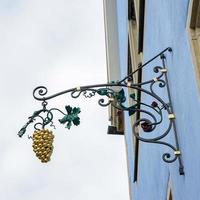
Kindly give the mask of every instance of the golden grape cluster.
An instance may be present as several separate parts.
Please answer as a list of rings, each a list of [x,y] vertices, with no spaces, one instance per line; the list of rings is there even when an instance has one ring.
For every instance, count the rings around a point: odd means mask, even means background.
[[[33,146],[33,150],[38,158],[42,161],[41,162],[45,163],[49,161],[53,150],[53,144],[54,134],[53,136],[52,131],[41,129],[42,130],[37,130],[34,132],[32,137],[33,143],[32,148]]]

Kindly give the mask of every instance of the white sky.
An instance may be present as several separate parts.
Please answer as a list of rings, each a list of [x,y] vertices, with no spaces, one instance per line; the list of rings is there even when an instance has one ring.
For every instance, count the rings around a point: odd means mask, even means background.
[[[98,107],[98,98],[88,99],[81,98],[73,101],[69,95],[63,96],[49,102],[49,107],[56,107],[63,109],[65,105],[80,106],[82,111],[80,115],[81,123],[79,127],[73,127],[69,130],[65,129],[63,125],[56,123],[54,150],[51,161],[46,164],[41,164],[32,151],[32,143],[26,136],[32,134],[33,128],[29,127],[26,135],[22,138],[17,137],[17,132],[26,122],[28,117],[36,110],[41,109],[40,104],[33,99],[32,90],[39,85],[47,86],[50,94],[76,86],[106,82],[106,61],[104,40],[103,9],[102,0],[0,0],[0,62],[1,70],[0,74],[1,112],[0,118],[1,126],[0,155],[0,200],[40,200],[44,199],[53,200],[124,200],[129,199],[128,192],[128,183],[124,140],[123,136],[110,136],[106,134],[108,123],[107,108]]]

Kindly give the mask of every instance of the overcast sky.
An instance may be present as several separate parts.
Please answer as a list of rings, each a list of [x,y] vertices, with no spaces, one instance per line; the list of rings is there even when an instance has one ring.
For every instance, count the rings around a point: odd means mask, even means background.
[[[81,107],[81,125],[67,130],[61,125],[55,122],[56,127],[53,131],[55,135],[54,150],[50,163],[42,164],[35,156],[32,150],[32,143],[27,136],[33,134],[33,127],[29,127],[23,138],[17,137],[17,132],[26,122],[28,117],[36,110],[40,109],[41,105],[32,98],[32,90],[39,85],[47,86],[50,94],[76,86],[106,82],[106,61],[104,35],[103,12],[102,0],[4,0],[0,0],[0,62],[1,70],[0,75],[1,113],[0,117],[1,127],[0,154],[0,200],[41,200],[45,199],[52,200],[124,200],[129,199],[128,192],[128,182],[124,140],[123,136],[110,136],[106,134],[108,123],[107,108],[103,108],[98,105],[98,98],[88,99],[81,98],[73,101],[68,94],[50,101],[48,106],[63,109],[65,105],[77,106]]]

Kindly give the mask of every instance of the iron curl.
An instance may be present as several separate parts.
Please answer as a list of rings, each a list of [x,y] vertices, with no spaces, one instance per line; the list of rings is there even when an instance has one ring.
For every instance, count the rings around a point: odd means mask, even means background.
[[[44,86],[38,86],[40,87],[36,87],[33,91],[33,97],[37,100],[41,101],[44,100],[44,96],[48,93],[48,89]]]

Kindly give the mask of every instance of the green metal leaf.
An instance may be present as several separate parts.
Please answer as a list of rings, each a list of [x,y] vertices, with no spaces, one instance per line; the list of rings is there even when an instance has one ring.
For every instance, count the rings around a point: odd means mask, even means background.
[[[66,106],[65,107],[65,108],[68,114],[71,114],[72,110],[72,107],[68,105]]]
[[[79,107],[76,107],[72,108],[72,107],[68,105],[69,106],[65,106],[66,111],[67,109],[67,114],[62,117],[64,118],[59,119],[59,121],[61,124],[65,124],[66,122],[66,128],[70,129],[72,125],[72,121],[74,125],[78,126],[80,123],[80,117],[79,119],[78,115],[81,111]]]
[[[124,95],[124,91],[122,88],[117,94],[116,96],[118,101],[121,103],[125,102],[126,100],[125,93]]]
[[[80,124],[80,119],[81,118],[77,117],[73,120],[73,124],[77,126]]]
[[[133,94],[130,94],[130,99],[131,97],[134,101],[136,97],[135,93],[131,93]]]
[[[69,121],[69,119],[68,115],[66,115],[61,119],[59,119],[59,122],[62,124],[67,123],[65,122]]]
[[[32,116],[32,118],[34,118],[38,116],[43,110],[37,110],[39,111],[35,111]]]
[[[72,125],[71,121],[69,121],[66,126],[66,128],[70,129]]]
[[[96,92],[100,95],[107,95],[108,93],[107,89],[100,89]]]
[[[133,115],[134,113],[135,115],[136,109],[135,111],[136,107],[134,106],[132,106],[128,108],[129,116]]]
[[[76,115],[80,113],[80,111],[81,113],[80,108],[74,107],[72,113],[72,114]]]

